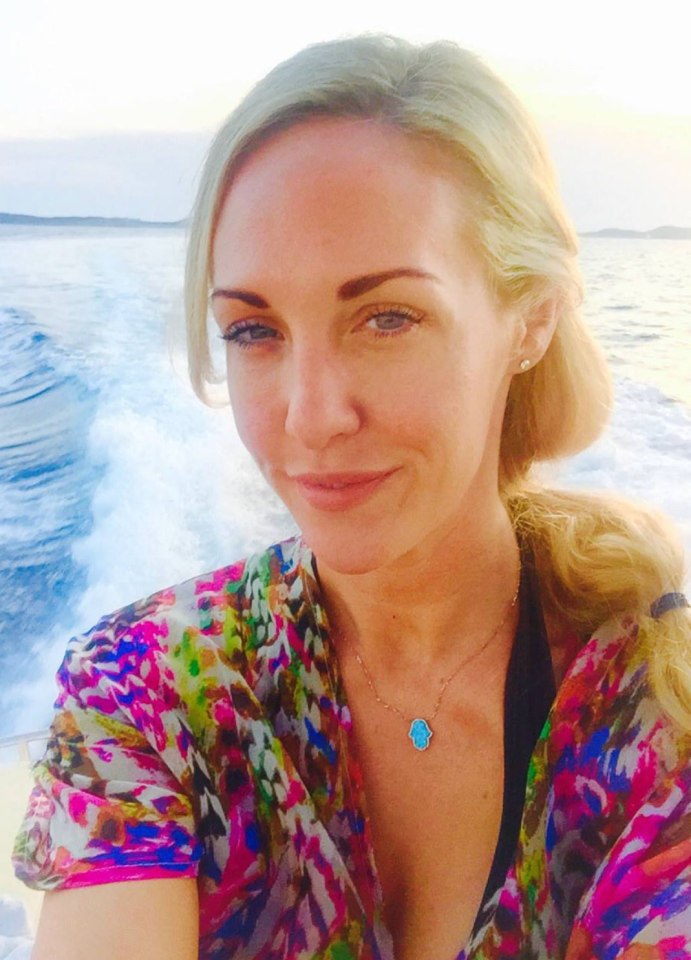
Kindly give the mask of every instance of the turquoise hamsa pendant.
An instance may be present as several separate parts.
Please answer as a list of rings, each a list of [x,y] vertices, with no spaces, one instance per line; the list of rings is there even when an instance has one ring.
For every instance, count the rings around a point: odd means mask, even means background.
[[[428,748],[433,733],[426,720],[419,718],[415,718],[411,723],[408,735],[412,742],[416,750],[423,751]]]

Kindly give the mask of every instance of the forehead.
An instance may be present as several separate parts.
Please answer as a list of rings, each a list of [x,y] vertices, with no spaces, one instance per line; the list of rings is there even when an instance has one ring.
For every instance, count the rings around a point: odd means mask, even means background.
[[[477,201],[469,179],[456,158],[441,146],[412,137],[398,129],[375,121],[321,119],[306,121],[272,137],[247,158],[236,173],[222,205],[213,245],[214,278],[223,282],[225,273],[243,274],[284,263],[294,270],[308,262],[313,270],[336,259],[342,275],[414,261],[423,268],[429,265],[424,261],[458,256],[461,239],[472,224]]]

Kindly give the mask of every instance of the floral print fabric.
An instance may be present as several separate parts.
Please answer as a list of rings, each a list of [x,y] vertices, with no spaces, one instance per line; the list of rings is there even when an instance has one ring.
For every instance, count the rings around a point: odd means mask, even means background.
[[[197,877],[200,907],[200,960],[243,958],[361,960],[393,958],[392,941],[382,921],[381,893],[372,852],[361,773],[350,745],[351,720],[319,595],[312,554],[300,539],[293,539],[238,564],[162,592],[107,617],[85,636],[71,641],[58,676],[57,710],[46,754],[35,770],[36,783],[14,851],[16,873],[30,886],[46,890],[134,879]],[[532,758],[519,845],[504,885],[485,907],[472,939],[458,959],[677,960],[691,956],[691,738],[680,735],[651,698],[632,622],[603,627],[578,653],[566,676]]]

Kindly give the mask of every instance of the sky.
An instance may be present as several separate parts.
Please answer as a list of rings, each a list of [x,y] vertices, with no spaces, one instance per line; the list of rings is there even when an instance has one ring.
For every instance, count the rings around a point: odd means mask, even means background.
[[[163,0],[121,0],[116,4],[97,4],[89,0],[0,0],[0,211],[44,215],[96,215],[175,220],[188,214],[200,165],[213,132],[247,89],[275,64],[310,42],[366,31],[384,31],[420,41],[449,37],[476,52],[511,85],[535,114],[551,149],[567,205],[579,231],[613,226],[643,230],[666,224],[691,227],[691,74],[685,0],[660,0],[640,6],[615,0],[580,0],[576,5],[540,0],[433,1],[404,4],[403,0],[354,0],[341,4],[297,0],[262,3],[202,0],[180,6]]]

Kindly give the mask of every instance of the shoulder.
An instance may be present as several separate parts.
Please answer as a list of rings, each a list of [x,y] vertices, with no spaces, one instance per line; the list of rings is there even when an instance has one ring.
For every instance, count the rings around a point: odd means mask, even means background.
[[[610,620],[598,628],[574,658],[561,683],[549,721],[545,757],[553,784],[559,787],[562,797],[590,791],[579,816],[584,818],[617,810],[630,812],[648,798],[667,778],[681,775],[691,761],[691,737],[683,731],[665,714],[652,689],[648,660],[643,645],[638,642],[638,626],[633,616]]]
[[[560,877],[559,886],[582,891],[586,878],[592,876],[632,822],[649,804],[664,803],[681,788],[689,802],[688,781],[691,764],[691,738],[665,714],[652,689],[647,658],[638,638],[638,625],[633,617],[611,619],[597,629],[573,659],[563,679],[531,763],[526,809],[529,815],[523,841],[538,856],[545,842],[553,870]]]
[[[218,569],[161,590],[104,616],[86,633],[69,641],[68,654],[79,654],[95,661],[111,662],[114,643],[123,654],[131,647],[141,652],[145,649],[170,647],[190,635],[220,636],[228,632],[228,625],[239,626],[243,620],[257,626],[258,621],[279,610],[301,573],[301,565],[309,553],[298,538],[292,538]]]
[[[660,938],[688,933],[691,916],[691,874],[689,864],[691,817],[691,735],[679,727],[663,710],[652,689],[648,660],[634,618],[609,622],[598,629],[574,661],[562,685],[553,714],[548,750],[551,785],[547,833],[553,883],[575,912],[574,941],[583,938],[583,953],[574,947],[574,957],[623,951],[634,942],[657,944]]]
[[[219,569],[152,594],[102,618],[90,631],[70,641],[57,678],[60,693],[55,707],[64,708],[77,701],[81,708],[93,708],[102,714],[127,715],[128,722],[138,721],[141,710],[152,716],[182,704],[192,709],[203,693],[208,698],[212,689],[238,681],[254,687],[263,651],[280,623],[298,616],[305,603],[305,565],[311,565],[311,555],[300,538],[293,538]]]
[[[231,783],[235,799],[250,788],[249,753],[255,740],[265,751],[270,718],[263,709],[257,677],[272,677],[263,665],[270,655],[282,665],[274,649],[287,642],[287,619],[305,606],[303,583],[313,558],[301,541],[291,540],[212,572],[158,592],[105,616],[87,633],[71,640],[58,675],[58,697],[46,753],[35,769],[36,785],[18,847],[18,870],[33,883],[48,887],[82,883],[74,877],[88,871],[89,882],[101,882],[100,877],[123,879],[164,875],[183,869],[195,872],[200,850],[198,840],[219,828],[218,802],[211,799]]]
[[[676,911],[691,911],[691,885],[678,897],[675,884],[688,864],[688,838],[691,825],[691,739],[664,713],[652,690],[648,666],[634,617],[611,619],[595,631],[571,661],[531,760],[520,841],[511,881],[502,895],[502,922],[509,930],[523,924],[535,947],[535,955],[559,953],[570,957],[619,956],[615,949],[631,940],[631,918],[638,915],[642,926],[656,923],[665,910],[677,925]],[[574,940],[583,933],[592,947],[591,932],[596,931],[597,948],[581,955]],[[679,922],[688,922],[688,913]]]

